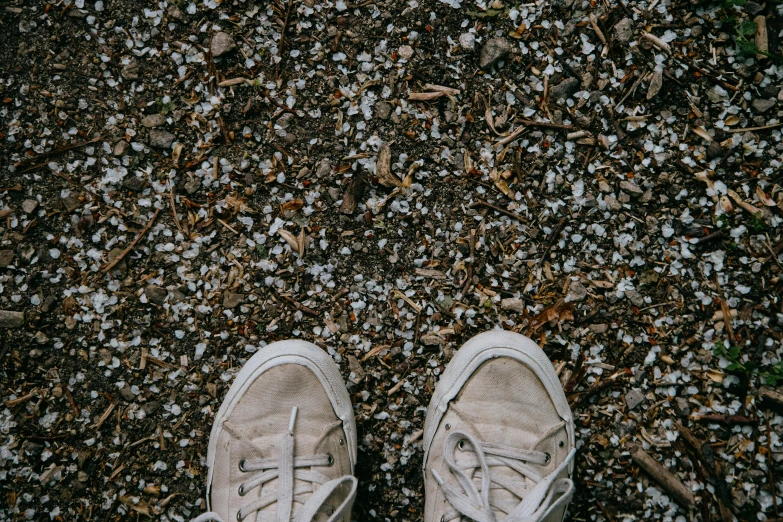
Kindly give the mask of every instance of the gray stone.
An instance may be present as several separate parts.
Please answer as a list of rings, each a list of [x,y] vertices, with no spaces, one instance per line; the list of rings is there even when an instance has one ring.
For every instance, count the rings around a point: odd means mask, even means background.
[[[50,248],[47,246],[41,246],[37,249],[36,253],[39,262],[43,263],[47,263],[53,260],[50,254]]]
[[[634,306],[639,307],[644,305],[644,299],[642,295],[638,292],[634,290],[626,290],[625,293],[626,298],[631,302]]]
[[[758,14],[763,10],[763,6],[758,3],[752,1],[748,1],[744,7],[745,10],[749,15],[754,16]]]
[[[759,113],[764,113],[774,107],[776,103],[776,99],[768,99],[761,98],[753,100],[752,106],[755,111]]]
[[[376,113],[379,118],[384,120],[388,119],[392,109],[392,106],[387,102],[379,102],[375,104],[375,109]]]
[[[777,98],[781,90],[781,86],[772,84],[766,86],[762,89],[762,93],[767,97],[772,98]]]
[[[580,302],[584,300],[587,296],[587,291],[581,282],[577,281],[571,281],[568,290],[568,294],[566,297],[566,302]]]
[[[602,180],[600,181],[599,182],[599,190],[603,193],[611,193],[613,192],[613,188],[606,181]]]
[[[245,298],[243,294],[234,293],[226,291],[223,296],[223,307],[225,308],[232,309],[238,306],[244,302]]]
[[[631,389],[625,396],[625,401],[628,409],[633,410],[646,399],[644,395],[639,389]]]
[[[634,32],[633,21],[629,18],[624,18],[616,24],[614,28],[614,36],[618,43],[623,44],[628,44],[632,40]]]
[[[487,41],[482,48],[479,63],[480,67],[485,70],[489,70],[511,52],[512,48],[511,44],[504,38],[494,38]]]
[[[28,245],[19,247],[19,253],[24,262],[29,264],[32,260],[36,253],[36,249],[31,245]]]
[[[210,47],[210,50],[213,57],[219,57],[236,49],[236,44],[231,36],[224,32],[218,32],[213,36]]]
[[[44,313],[50,313],[54,308],[57,303],[57,296],[49,294],[43,301],[41,305],[41,311]]]
[[[604,196],[604,201],[609,209],[615,211],[619,210],[623,207],[622,206],[617,199],[612,196],[608,195]]]
[[[22,209],[26,214],[30,214],[34,212],[38,206],[38,201],[33,199],[27,199],[29,200],[25,200],[22,204]]]
[[[462,48],[466,50],[475,50],[475,35],[472,33],[464,33],[459,36],[459,42]]]
[[[127,275],[127,264],[125,259],[123,258],[111,269],[110,274],[115,277],[122,278]],[[120,247],[116,247],[109,252],[107,257],[109,263],[113,262],[123,253],[124,249]]]
[[[579,80],[575,78],[569,78],[562,81],[550,90],[550,100],[557,100],[569,98],[579,89]]]
[[[190,180],[185,184],[185,190],[189,193],[187,194],[192,194],[196,192],[201,186],[201,182],[198,178],[194,178]]]
[[[117,157],[121,157],[127,154],[130,149],[130,144],[124,140],[119,140],[115,145],[113,149],[113,155]]]
[[[142,118],[141,123],[144,127],[149,128],[159,127],[166,124],[166,117],[162,114],[152,114],[146,116]]]
[[[398,56],[400,59],[409,60],[413,57],[414,53],[414,49],[408,45],[404,45],[398,48]]]
[[[71,194],[61,199],[61,200],[66,209],[70,212],[72,212],[82,206],[78,198],[75,194]]]
[[[633,197],[638,197],[642,195],[643,191],[638,185],[633,182],[626,180],[620,182],[620,186],[621,190],[625,191]]]
[[[174,5],[170,5],[168,9],[168,15],[173,18],[179,21],[181,21],[184,19],[184,15],[182,11]]]
[[[12,264],[15,254],[13,250],[0,250],[0,268],[6,268]]]
[[[11,311],[7,310],[0,310],[0,328],[16,328],[23,327],[25,323],[25,319],[24,312]]]
[[[34,337],[35,341],[39,344],[45,344],[49,342],[49,338],[43,332],[39,331],[34,335]]]
[[[160,403],[156,401],[149,401],[141,406],[141,408],[147,416],[151,415],[160,409]]]
[[[134,174],[130,174],[123,179],[122,186],[127,189],[135,191],[139,191],[143,190],[147,183],[143,179],[138,176]]]
[[[327,158],[323,158],[319,163],[316,171],[316,175],[319,179],[330,175],[332,171],[331,161]]]
[[[149,301],[157,305],[163,305],[168,294],[167,290],[156,285],[148,285],[145,290],[145,294]]]
[[[714,159],[722,156],[724,151],[722,145],[717,141],[711,141],[707,149],[707,155],[708,159]]]
[[[123,398],[125,400],[128,402],[132,402],[135,400],[135,396],[131,390],[131,386],[126,383],[125,384],[121,389],[120,387],[120,394]]]
[[[283,129],[288,129],[295,117],[295,115],[291,113],[285,113],[279,117],[277,121],[277,125],[279,125]]]
[[[501,300],[501,308],[505,310],[520,313],[524,312],[525,308],[525,304],[523,300],[514,298],[506,298]]]
[[[687,399],[678,396],[675,400],[675,408],[681,417],[688,417],[691,412]]]
[[[138,63],[134,60],[132,60],[122,68],[121,72],[122,78],[130,80],[138,79],[140,69]]]
[[[149,133],[149,143],[150,147],[162,149],[166,149],[170,148],[175,138],[173,134],[164,130],[156,129],[151,129]]]

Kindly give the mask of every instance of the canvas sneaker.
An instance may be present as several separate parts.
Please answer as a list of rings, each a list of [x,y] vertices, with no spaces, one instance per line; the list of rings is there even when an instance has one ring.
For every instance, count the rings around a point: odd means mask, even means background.
[[[550,361],[537,344],[523,335],[499,330],[480,334],[463,345],[449,363],[437,385],[427,412],[424,433],[425,522],[448,522],[456,520],[472,520],[479,522],[562,521],[568,503],[573,495],[574,426],[569,405]]]
[[[291,340],[274,343],[260,349],[240,370],[214,420],[208,447],[207,501],[210,512],[201,515],[193,521],[243,522],[336,521],[350,522],[350,513],[356,493],[357,481],[353,475],[357,452],[356,427],[349,396],[337,366],[328,354],[316,346],[306,342]]]

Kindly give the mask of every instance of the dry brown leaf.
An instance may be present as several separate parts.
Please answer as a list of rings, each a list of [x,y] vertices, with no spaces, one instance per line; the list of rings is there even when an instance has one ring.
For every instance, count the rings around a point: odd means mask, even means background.
[[[434,100],[447,95],[445,92],[426,92],[422,93],[411,93],[409,96],[409,101],[429,101]]]
[[[295,211],[300,210],[304,205],[304,201],[300,198],[296,198],[289,201],[282,205],[283,210]]]
[[[503,177],[502,174],[497,171],[497,169],[493,169],[490,175],[490,177],[493,181],[495,185],[502,193],[508,197],[513,200],[515,197],[515,193],[510,188]]]
[[[671,48],[667,43],[656,36],[650,33],[642,33],[642,36],[650,41],[657,47],[661,50],[667,52],[665,53],[671,54]]]
[[[713,139],[702,125],[697,127],[691,127],[692,132],[694,133],[705,140],[711,142]]]
[[[180,143],[176,143],[174,146],[172,154],[172,159],[175,164],[177,164],[178,163],[183,149],[183,145]]]
[[[756,186],[756,195],[761,203],[767,206],[774,207],[778,205],[768,196],[760,186]]]
[[[278,229],[278,233],[286,242],[290,247],[292,251],[298,254],[300,258],[303,257],[304,251],[304,229],[302,229],[299,236],[295,236],[290,232],[284,229]]]
[[[733,210],[733,206],[730,199],[726,196],[722,196],[720,197],[720,201],[721,209],[726,213],[731,213]]]
[[[458,89],[452,88],[435,84],[425,83],[425,88],[431,91],[441,92],[447,95],[458,95],[462,92]]]
[[[572,321],[574,320],[573,309],[573,304],[564,302],[562,299],[554,305],[541,311],[540,313],[533,318],[531,326],[535,331],[545,324],[551,322]]]
[[[236,193],[230,194],[225,197],[226,206],[232,213],[237,211],[244,212],[251,212],[250,207],[246,203],[246,199],[237,197]]]
[[[656,96],[662,88],[663,82],[663,74],[661,70],[656,69],[653,74],[651,79],[646,98],[650,100]]]
[[[376,163],[376,174],[380,184],[386,187],[398,187],[402,186],[402,183],[398,176],[394,175],[391,171],[391,144],[394,142],[387,142],[382,144],[379,150]]]
[[[729,189],[727,193],[730,198],[744,209],[753,215],[761,212],[762,210],[746,202],[733,190]]]

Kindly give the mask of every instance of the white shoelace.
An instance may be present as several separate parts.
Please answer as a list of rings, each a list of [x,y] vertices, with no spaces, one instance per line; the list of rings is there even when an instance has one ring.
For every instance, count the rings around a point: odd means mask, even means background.
[[[295,457],[294,444],[294,427],[297,411],[297,407],[293,407],[288,431],[283,437],[279,459],[241,460],[238,466],[241,472],[260,472],[255,478],[240,485],[239,490],[240,496],[244,496],[251,490],[277,478],[277,493],[263,496],[254,502],[242,507],[237,514],[237,521],[243,522],[250,514],[277,503],[276,522],[290,522],[294,502],[301,503],[302,507],[293,522],[311,522],[325,503],[336,490],[344,485],[349,486],[349,493],[343,501],[330,515],[328,522],[334,522],[341,519],[353,504],[358,482],[355,477],[347,475],[331,480],[320,472],[299,468],[307,468],[332,465],[334,461],[332,455],[317,455],[309,457]],[[190,522],[234,522],[223,520],[217,513],[207,512],[195,518]],[[295,488],[295,480],[321,485],[314,492],[311,486],[305,484]]]
[[[473,435],[457,431],[447,436],[444,442],[444,459],[461,488],[445,483],[436,470],[431,471],[447,499],[454,509],[442,517],[440,522],[447,522],[464,516],[477,522],[538,522],[544,519],[553,511],[569,502],[575,490],[572,480],[565,478],[556,478],[573,460],[576,450],[572,449],[564,461],[551,473],[545,477],[525,463],[543,465],[549,462],[550,456],[543,452],[517,449],[500,445],[480,443]],[[523,500],[510,512],[490,503],[489,493],[492,484],[509,491],[515,496]],[[490,467],[503,466],[513,469],[522,476],[517,479],[490,475]],[[474,454],[473,458],[460,465],[456,463],[455,452],[458,447]],[[481,480],[481,491],[477,489],[472,477],[477,466],[480,470],[474,478]],[[506,518],[498,519],[492,509],[507,513]],[[525,484],[525,478],[532,480],[536,485],[528,490]]]

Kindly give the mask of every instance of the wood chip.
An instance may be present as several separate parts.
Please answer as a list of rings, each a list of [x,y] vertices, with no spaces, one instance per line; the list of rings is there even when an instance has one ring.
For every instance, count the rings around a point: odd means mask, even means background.
[[[634,445],[629,448],[632,460],[645,471],[679,504],[683,507],[689,510],[695,508],[695,501],[692,493],[679,479],[653,458],[639,446]]]

